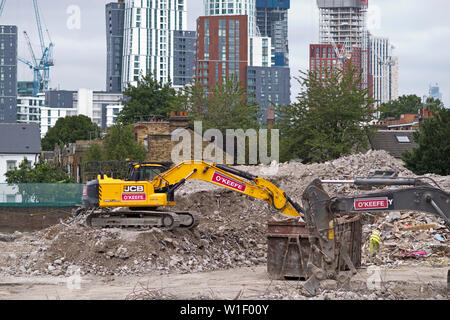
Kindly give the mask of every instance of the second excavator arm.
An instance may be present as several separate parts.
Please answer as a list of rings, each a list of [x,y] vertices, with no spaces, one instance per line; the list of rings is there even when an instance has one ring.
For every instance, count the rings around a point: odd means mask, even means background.
[[[185,161],[160,174],[151,181],[156,192],[164,190],[168,194],[172,193],[181,186],[188,180],[199,180],[214,184],[255,198],[264,200],[271,205],[282,214],[292,218],[301,218],[303,215],[303,209],[284,192],[268,180],[250,174],[228,166],[200,161]]]
[[[346,214],[353,215],[360,214],[364,212],[391,211],[400,211],[405,210],[421,212],[432,214],[442,219],[446,227],[450,229],[450,194],[439,187],[435,187],[419,178],[386,178],[372,177],[370,178],[360,178],[353,180],[315,180],[306,188],[302,197],[305,210],[305,221],[310,234],[309,238],[311,249],[307,265],[309,274],[309,278],[304,287],[309,293],[314,294],[318,287],[318,281],[328,278],[343,282],[347,280],[349,275],[344,272],[339,274],[337,266],[338,256],[343,257],[352,274],[357,273],[349,256],[346,237],[350,234],[337,234],[331,231],[335,226],[335,220],[338,216]],[[344,196],[330,197],[324,189],[322,184],[351,184],[366,188],[381,186],[411,186],[404,188],[397,188],[373,193]]]

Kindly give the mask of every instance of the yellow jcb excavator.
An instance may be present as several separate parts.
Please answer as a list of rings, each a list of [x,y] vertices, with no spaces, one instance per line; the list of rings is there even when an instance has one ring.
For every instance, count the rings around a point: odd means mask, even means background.
[[[83,191],[83,210],[89,210],[89,214],[86,220],[88,225],[92,227],[163,227],[169,230],[179,227],[184,228],[194,228],[198,223],[198,216],[192,212],[175,212],[164,209],[175,205],[174,192],[188,180],[201,180],[259,199],[265,200],[282,214],[292,218],[302,218],[303,212],[300,206],[289,198],[284,192],[267,180],[227,166],[194,160],[183,162],[170,168],[164,163],[130,163],[126,180],[110,178],[104,174],[99,174],[96,180],[88,182]]]

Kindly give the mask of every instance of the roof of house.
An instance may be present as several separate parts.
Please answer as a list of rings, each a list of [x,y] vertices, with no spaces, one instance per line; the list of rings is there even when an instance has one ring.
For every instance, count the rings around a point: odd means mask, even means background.
[[[378,130],[373,137],[370,138],[371,146],[373,150],[384,150],[394,157],[401,158],[403,153],[406,151],[411,151],[419,146],[414,141],[413,135],[415,131],[411,130]]]
[[[41,149],[40,138],[40,130],[39,125],[35,123],[33,124],[7,123],[0,123],[0,154],[39,154]]]

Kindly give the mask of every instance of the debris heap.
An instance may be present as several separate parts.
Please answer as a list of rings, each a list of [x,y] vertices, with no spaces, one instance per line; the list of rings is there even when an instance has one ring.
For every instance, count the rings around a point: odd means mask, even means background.
[[[68,225],[63,223],[35,232],[0,236],[1,249],[0,256],[0,274],[19,275],[41,275],[68,276],[77,270],[82,274],[91,274],[103,276],[155,273],[188,273],[265,264],[267,249],[267,222],[271,219],[281,219],[278,214],[264,202],[200,181],[189,181],[177,194],[177,209],[199,212],[201,217],[200,225],[194,230],[163,231],[155,228],[148,230],[122,229],[91,229],[76,223]],[[412,263],[447,266],[449,256],[448,233],[439,217],[411,212],[395,212],[390,214],[371,214],[364,217],[363,241],[368,238],[372,229],[381,225],[383,233],[381,249],[375,261],[367,260],[369,248],[366,242],[363,247],[363,265],[376,264],[391,267]],[[375,170],[396,170],[401,177],[416,177],[413,173],[403,167],[402,162],[383,151],[370,151],[364,154],[352,155],[321,164],[284,163],[267,166],[241,166],[237,168],[273,181],[295,201],[301,203],[301,195],[308,184],[314,179],[344,179],[350,177],[365,177]],[[356,187],[348,185],[325,186],[330,195],[360,193]],[[441,185],[443,189],[450,190],[450,177],[427,175]]]

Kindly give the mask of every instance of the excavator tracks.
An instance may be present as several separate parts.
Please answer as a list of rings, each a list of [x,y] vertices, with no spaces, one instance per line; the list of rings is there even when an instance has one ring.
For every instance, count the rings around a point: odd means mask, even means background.
[[[95,212],[88,215],[86,219],[86,226],[94,228],[108,228],[112,227],[121,228],[146,228],[155,227],[167,230],[182,229],[194,229],[199,223],[198,214],[189,212],[151,211],[116,211],[105,213],[99,212]]]

